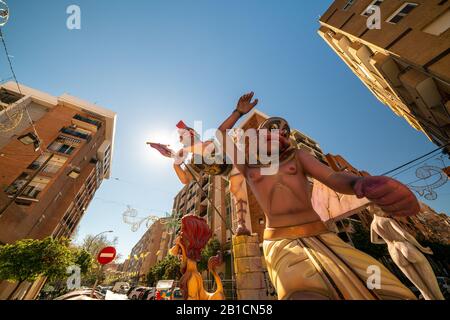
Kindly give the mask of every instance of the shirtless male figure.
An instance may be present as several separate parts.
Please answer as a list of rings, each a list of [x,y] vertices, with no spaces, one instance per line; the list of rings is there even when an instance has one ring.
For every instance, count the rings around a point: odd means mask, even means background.
[[[262,165],[238,162],[239,154],[245,153],[244,158],[249,160],[249,149],[238,149],[227,133],[243,115],[247,114],[259,101],[253,101],[253,92],[241,97],[234,111],[219,128],[219,132],[226,138],[224,145],[233,144],[233,153],[224,147],[236,168],[242,173],[266,216],[266,226],[263,245],[265,258],[271,280],[277,291],[279,299],[415,299],[414,295],[389,271],[377,260],[347,244],[334,233],[329,231],[313,208],[308,190],[307,176],[314,178],[339,193],[355,195],[359,198],[365,197],[392,216],[409,216],[419,213],[419,204],[413,193],[405,186],[396,180],[386,177],[361,177],[348,173],[334,171],[309,154],[292,146],[289,139],[290,129],[286,121],[280,118],[270,118],[260,125],[259,129],[279,130],[279,134],[272,134],[270,130],[264,137],[269,141],[276,138],[279,142],[279,169],[277,173],[270,175],[261,174]],[[380,283],[373,285],[367,283],[372,274],[370,270],[378,270]],[[278,150],[272,150],[269,142],[268,152],[273,154]]]

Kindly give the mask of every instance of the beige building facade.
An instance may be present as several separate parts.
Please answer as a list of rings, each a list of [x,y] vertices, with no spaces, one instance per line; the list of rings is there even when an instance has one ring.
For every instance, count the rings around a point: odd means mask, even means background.
[[[0,86],[0,243],[11,243],[23,239],[40,239],[50,236],[57,238],[70,238],[81,220],[101,183],[110,177],[115,133],[116,113],[66,94],[58,97],[21,85],[19,90],[16,83],[10,82]],[[5,299],[14,294],[18,284],[1,282],[0,287],[0,299]],[[22,288],[30,285],[22,284]],[[14,298],[22,298],[19,294]],[[36,293],[37,288],[29,297]]]
[[[167,255],[170,236],[170,232],[166,225],[167,218],[160,218],[152,224],[133,248],[129,256],[124,263],[122,270],[125,273],[129,275],[138,282],[145,282],[146,277],[151,267],[152,267],[160,261]]]
[[[336,0],[322,16],[318,33],[374,95],[397,115],[404,118],[411,126],[425,134],[429,139],[449,152],[450,132],[450,1],[415,0],[411,1],[395,0]],[[379,10],[370,9],[374,4]]]

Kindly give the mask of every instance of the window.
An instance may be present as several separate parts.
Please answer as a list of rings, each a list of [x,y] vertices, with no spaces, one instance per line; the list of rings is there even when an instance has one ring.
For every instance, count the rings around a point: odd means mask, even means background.
[[[450,10],[447,10],[447,11],[436,19],[431,23],[424,28],[423,31],[429,34],[439,36],[445,32],[450,28]]]
[[[95,126],[98,128],[100,128],[102,124],[99,120],[83,116],[82,117],[79,113],[72,118]]]
[[[85,140],[89,140],[90,138],[91,132],[87,130],[82,129],[75,126],[70,126],[72,127],[66,127],[62,129],[61,130],[62,133],[68,134],[76,137],[81,138]]]
[[[40,147],[40,141],[38,137],[37,137],[35,133],[28,133],[19,137],[18,136],[18,140],[24,144],[24,145],[28,145],[33,144],[36,152]]]
[[[403,4],[395,13],[386,20],[389,23],[396,24],[399,22],[406,16],[415,8],[419,5],[415,3],[408,3],[410,2]]]
[[[57,172],[64,164],[67,160],[69,158],[61,156],[55,154],[52,158],[46,165],[43,169],[42,172],[49,174],[53,174]],[[52,154],[48,153],[44,153],[46,154],[42,155],[31,164],[28,168],[28,169],[33,170],[38,170],[43,164],[50,156]]]
[[[46,186],[49,183],[50,179],[41,176],[37,176],[29,183],[20,196],[25,197],[36,199],[38,196]]]
[[[378,6],[378,7],[382,4],[384,0],[374,0],[362,13],[361,15],[368,17],[372,14],[373,14],[372,6]]]
[[[73,150],[80,144],[81,144],[81,140],[70,138],[63,136],[59,136],[48,148],[49,150],[60,153],[69,155],[72,154]]]
[[[348,0],[346,4],[344,5],[343,10],[345,11],[349,9],[355,2],[357,0]]]
[[[57,172],[64,164],[67,160],[67,157],[60,156],[56,155],[53,156],[53,157],[44,168],[43,171],[44,173],[53,174]]]
[[[31,180],[20,195],[20,197],[26,197],[36,199],[41,192],[46,186],[50,181],[50,179],[41,176],[37,176]],[[26,173],[22,173],[5,191],[8,195],[14,195],[28,183],[26,182],[30,179],[30,175]]]
[[[10,91],[7,90],[3,88],[1,88],[0,91],[0,105],[4,104],[5,105],[9,105],[14,103],[18,101],[24,97],[23,95]],[[1,107],[0,109],[1,111]]]
[[[25,185],[27,181],[30,177],[30,175],[26,173],[22,173],[10,186],[6,188],[5,192],[10,195],[14,195],[15,194]]]
[[[82,171],[78,168],[77,168],[73,169],[73,170],[69,172],[68,176],[73,179],[77,179],[81,172]]]

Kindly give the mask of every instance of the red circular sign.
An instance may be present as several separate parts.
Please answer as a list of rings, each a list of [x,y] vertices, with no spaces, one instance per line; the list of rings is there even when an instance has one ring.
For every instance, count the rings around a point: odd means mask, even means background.
[[[104,247],[99,253],[97,257],[97,261],[101,264],[103,265],[107,264],[111,262],[115,259],[116,255],[116,249],[113,247]]]

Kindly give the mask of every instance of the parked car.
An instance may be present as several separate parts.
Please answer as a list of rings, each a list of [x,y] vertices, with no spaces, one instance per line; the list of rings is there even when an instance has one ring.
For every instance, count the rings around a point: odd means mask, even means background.
[[[106,295],[107,291],[111,291],[113,287],[111,286],[97,286],[97,288],[96,289],[102,293],[104,295]]]
[[[136,287],[128,294],[128,298],[131,300],[138,300],[139,298],[139,296],[143,291],[148,289],[148,287]]]
[[[139,296],[139,300],[155,300],[156,296],[156,289],[155,287],[151,287],[147,289],[143,291],[142,290]]]
[[[159,297],[160,296],[162,300],[171,300],[172,293],[175,287],[175,281],[173,280],[161,280],[157,282],[156,288],[159,293]]]
[[[131,288],[129,284],[130,283],[124,282],[116,282],[114,285],[114,286],[111,291],[115,293],[124,294],[128,294]]]
[[[88,290],[78,290],[72,291],[59,297],[54,299],[55,300],[104,300],[105,296],[100,293],[99,291],[95,290],[93,296],[91,297],[92,292],[92,288]]]
[[[176,287],[173,291],[172,300],[184,300],[183,297],[183,295],[181,289],[178,287]]]

